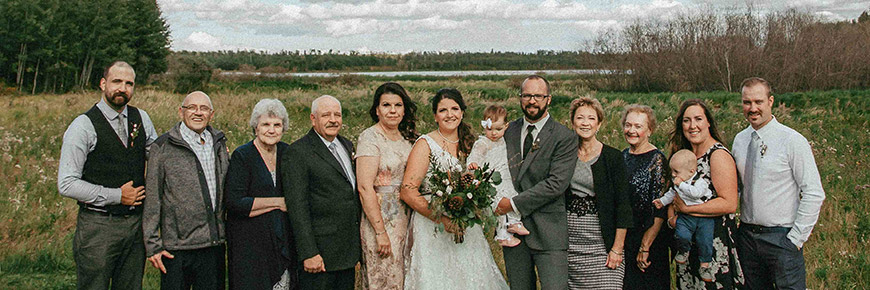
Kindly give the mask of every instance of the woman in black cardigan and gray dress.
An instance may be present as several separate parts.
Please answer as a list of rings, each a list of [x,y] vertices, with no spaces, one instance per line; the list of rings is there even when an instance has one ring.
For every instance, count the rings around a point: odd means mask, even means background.
[[[571,119],[573,127],[580,140],[578,151],[578,160],[570,186],[566,194],[569,245],[568,254],[570,289],[621,289],[625,272],[624,257],[624,245],[626,229],[632,227],[632,213],[628,193],[626,173],[622,154],[619,150],[603,144],[595,138],[604,116],[603,109],[597,100],[585,97],[573,101],[571,107]]]

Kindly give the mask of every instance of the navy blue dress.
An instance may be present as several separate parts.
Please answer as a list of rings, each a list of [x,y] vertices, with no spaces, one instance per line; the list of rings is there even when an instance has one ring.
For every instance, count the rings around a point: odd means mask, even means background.
[[[226,229],[228,247],[229,289],[272,289],[286,269],[290,274],[290,289],[295,289],[298,282],[296,270],[296,252],[288,217],[285,212],[274,210],[255,217],[249,217],[255,197],[284,197],[282,189],[281,174],[277,174],[277,182],[273,183],[272,176],[256,147],[251,141],[235,149],[232,155],[226,177],[225,191],[227,212]],[[280,172],[283,165],[280,157],[289,145],[280,141],[277,145],[276,172]]]

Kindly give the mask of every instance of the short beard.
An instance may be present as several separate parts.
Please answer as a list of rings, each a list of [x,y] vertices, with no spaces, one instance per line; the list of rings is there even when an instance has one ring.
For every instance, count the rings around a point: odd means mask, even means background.
[[[110,95],[106,94],[106,100],[108,104],[112,107],[116,109],[118,109],[122,108],[127,105],[130,100],[130,96],[125,93],[120,92]],[[116,96],[121,96],[124,100],[119,104],[115,102],[114,101],[114,100]]]
[[[548,104],[543,106],[539,107],[539,110],[537,114],[533,115],[531,115],[528,111],[526,107],[522,108],[523,113],[527,120],[540,120],[544,115],[547,111],[548,107]]]

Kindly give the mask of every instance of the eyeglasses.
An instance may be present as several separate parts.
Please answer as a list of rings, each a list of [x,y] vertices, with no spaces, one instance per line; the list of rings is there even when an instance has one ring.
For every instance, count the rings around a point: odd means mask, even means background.
[[[520,98],[524,101],[529,101],[527,100],[533,99],[537,102],[541,101],[549,97],[550,97],[550,95],[532,94],[519,94]]]
[[[198,110],[203,113],[206,114],[210,113],[212,110],[209,106],[205,105],[195,106],[197,105],[189,105],[185,106],[181,106],[181,108],[187,109],[185,110],[190,113],[194,113]]]

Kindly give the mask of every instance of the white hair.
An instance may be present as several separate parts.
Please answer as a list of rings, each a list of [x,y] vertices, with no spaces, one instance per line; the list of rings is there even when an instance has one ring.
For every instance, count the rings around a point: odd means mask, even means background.
[[[256,135],[256,130],[259,123],[260,117],[265,116],[282,119],[284,132],[288,131],[289,127],[289,119],[287,111],[285,107],[279,99],[261,99],[254,107],[249,122],[249,124],[253,131]]]
[[[341,110],[341,105],[340,101],[336,98],[330,95],[323,95],[319,97],[312,101],[311,108],[311,114],[315,114],[316,113],[319,106],[319,103],[324,100],[332,100],[336,102],[339,106],[339,110]]]

